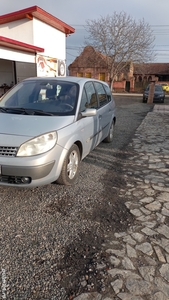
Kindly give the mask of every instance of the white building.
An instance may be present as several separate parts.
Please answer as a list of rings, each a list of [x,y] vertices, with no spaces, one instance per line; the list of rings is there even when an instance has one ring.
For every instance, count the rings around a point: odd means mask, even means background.
[[[66,76],[66,37],[75,31],[73,28],[37,6],[33,6],[28,8],[0,16],[0,95],[13,85],[25,78],[33,76]]]

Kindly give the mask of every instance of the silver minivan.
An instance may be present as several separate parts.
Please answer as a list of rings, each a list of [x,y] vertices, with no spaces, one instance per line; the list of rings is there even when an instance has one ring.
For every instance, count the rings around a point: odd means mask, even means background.
[[[94,79],[68,76],[60,78],[29,78],[24,80],[16,85],[3,96],[0,101],[0,185],[24,187],[34,187],[54,182],[66,185],[74,184],[78,176],[80,161],[86,157],[101,141],[112,142],[113,138],[114,126],[116,121],[115,108],[115,103],[108,85],[104,82]]]

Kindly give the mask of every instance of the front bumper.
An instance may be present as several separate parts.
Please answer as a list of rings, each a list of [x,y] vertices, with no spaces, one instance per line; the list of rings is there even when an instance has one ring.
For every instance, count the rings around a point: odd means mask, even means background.
[[[63,148],[58,145],[57,144],[54,148],[47,152],[40,155],[27,157],[0,156],[0,186],[7,186],[28,187],[30,188],[44,185],[49,184],[57,180],[60,174],[62,168],[63,162],[67,154],[67,149]]]
[[[154,96],[153,101],[154,102],[160,103],[164,102],[164,96]],[[143,96],[143,102],[147,102],[148,100],[148,96],[146,95],[147,96]]]
[[[35,180],[39,180],[49,175],[49,174],[52,170],[55,162],[54,161],[47,164],[42,165],[38,166],[25,167],[21,166],[16,166],[2,165],[1,168],[0,180],[0,184],[12,184],[17,185],[15,184],[25,185],[29,185]]]

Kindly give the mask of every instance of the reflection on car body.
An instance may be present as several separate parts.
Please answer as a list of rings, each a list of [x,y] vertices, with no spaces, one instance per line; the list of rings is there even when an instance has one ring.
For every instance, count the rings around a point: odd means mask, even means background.
[[[26,79],[15,86],[1,98],[0,103],[0,185],[24,187],[31,187],[38,186],[54,182],[67,185],[73,184],[76,180],[78,176],[80,161],[94,149],[101,141],[110,142],[113,140],[114,125],[116,121],[115,110],[115,103],[108,85],[104,82],[92,79],[74,77],[54,78],[48,78],[32,78]]]

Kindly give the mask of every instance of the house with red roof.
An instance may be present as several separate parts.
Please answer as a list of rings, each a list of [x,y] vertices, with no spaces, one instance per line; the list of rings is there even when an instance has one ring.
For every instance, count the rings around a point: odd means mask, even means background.
[[[169,63],[143,63],[137,64],[130,62],[127,64],[125,64],[125,68],[117,75],[113,83],[112,89],[116,92],[140,92],[142,93],[146,86],[152,81],[157,81],[160,83],[165,83],[169,84]],[[83,77],[93,78],[105,81],[109,84],[109,73],[107,67],[106,57],[101,53],[97,51],[91,46],[86,46],[78,57],[76,57],[74,61],[68,66],[69,74],[70,76],[74,76]]]
[[[66,76],[66,37],[75,32],[75,29],[37,6],[33,6],[24,9],[0,16],[0,95],[13,85],[21,81],[22,79],[33,76]]]

